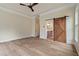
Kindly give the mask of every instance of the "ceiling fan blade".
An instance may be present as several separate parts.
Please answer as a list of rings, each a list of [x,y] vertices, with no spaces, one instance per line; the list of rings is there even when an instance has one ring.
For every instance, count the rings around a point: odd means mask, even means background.
[[[34,6],[38,4],[39,3],[33,3],[31,6],[33,7]]]
[[[37,5],[39,3],[35,3],[31,4],[30,2],[30,5],[25,5],[27,4],[20,3],[20,5],[29,7],[33,13],[34,11],[33,6]]]
[[[33,8],[31,7],[33,6],[28,6],[31,10],[32,11],[34,12]]]
[[[25,6],[27,6],[25,4],[21,3],[20,4],[20,5]]]
[[[30,10],[31,9],[33,13],[34,11],[34,10],[31,6]]]

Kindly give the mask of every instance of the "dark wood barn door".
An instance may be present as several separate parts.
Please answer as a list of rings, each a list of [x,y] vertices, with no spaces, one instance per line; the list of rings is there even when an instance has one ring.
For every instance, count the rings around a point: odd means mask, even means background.
[[[66,43],[66,17],[62,17],[58,18],[54,18],[54,40],[57,41]]]

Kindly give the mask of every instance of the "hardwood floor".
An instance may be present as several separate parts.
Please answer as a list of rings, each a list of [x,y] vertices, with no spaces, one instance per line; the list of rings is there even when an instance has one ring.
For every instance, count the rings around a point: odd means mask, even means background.
[[[76,56],[77,55],[76,52],[73,52],[73,49],[71,45],[67,45],[63,43],[58,42],[54,41],[56,42],[52,41],[44,40],[36,38],[30,38],[26,39],[23,39],[11,41],[10,42],[0,43],[0,56]]]

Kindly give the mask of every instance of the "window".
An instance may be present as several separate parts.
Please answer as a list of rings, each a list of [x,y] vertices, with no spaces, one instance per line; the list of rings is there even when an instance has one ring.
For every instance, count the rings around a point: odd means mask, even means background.
[[[76,7],[75,14],[75,41],[78,42],[78,7]]]

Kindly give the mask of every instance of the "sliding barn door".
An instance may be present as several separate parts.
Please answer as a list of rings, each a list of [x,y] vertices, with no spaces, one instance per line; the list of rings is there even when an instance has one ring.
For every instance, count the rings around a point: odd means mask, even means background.
[[[62,17],[58,18],[54,18],[54,40],[57,41],[66,43],[66,17]]]

